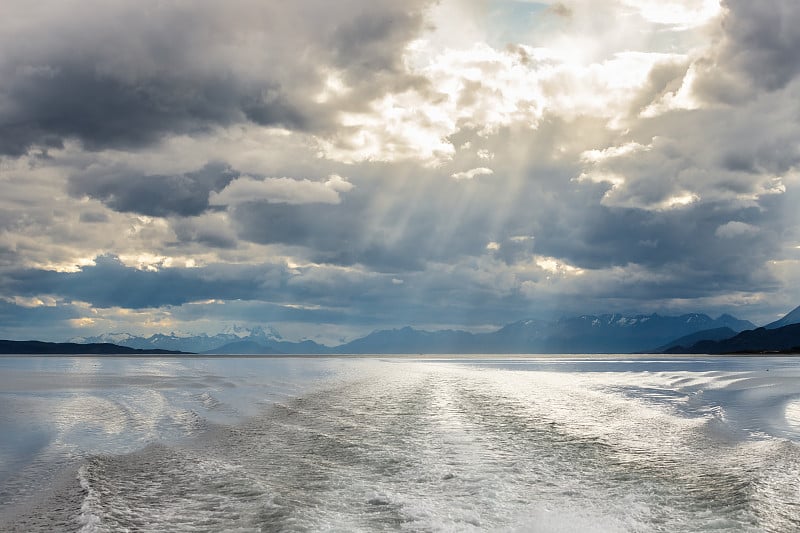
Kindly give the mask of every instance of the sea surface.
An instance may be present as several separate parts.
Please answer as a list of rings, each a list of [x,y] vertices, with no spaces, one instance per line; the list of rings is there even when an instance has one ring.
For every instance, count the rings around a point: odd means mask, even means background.
[[[163,358],[105,357],[0,357],[0,531],[439,531],[579,531],[583,532],[800,531],[800,359],[757,357],[516,357],[414,358],[410,357],[310,358],[199,357]]]

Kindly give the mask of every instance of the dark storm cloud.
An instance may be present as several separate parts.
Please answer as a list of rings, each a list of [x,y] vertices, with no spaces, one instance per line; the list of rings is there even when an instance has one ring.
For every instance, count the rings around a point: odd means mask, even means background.
[[[697,297],[734,291],[774,290],[776,282],[765,273],[766,259],[780,255],[786,236],[786,221],[793,209],[793,198],[773,182],[770,173],[782,174],[797,165],[796,125],[780,123],[779,111],[770,108],[766,100],[754,100],[737,114],[729,111],[680,111],[637,123],[627,140],[613,142],[612,146],[635,140],[648,147],[606,160],[603,167],[625,179],[614,187],[606,182],[574,181],[581,171],[576,171],[572,181],[558,179],[558,173],[537,191],[534,176],[541,179],[543,168],[530,167],[532,182],[517,192],[519,200],[509,211],[515,215],[505,235],[534,235],[533,250],[536,254],[558,258],[575,267],[598,271],[635,266],[650,273],[643,277],[604,283],[607,297],[615,292],[629,298],[650,300]],[[697,201],[686,206],[659,207],[660,203],[685,192],[697,194]],[[737,154],[748,170],[726,170],[726,155]],[[749,228],[737,234],[735,228]],[[766,192],[764,186],[776,187]],[[501,242],[501,252],[508,244]]]
[[[313,99],[324,85],[328,69],[340,70],[357,82],[350,105],[363,106],[379,85],[389,82],[375,77],[375,71],[391,71],[400,78],[400,59],[404,44],[416,34],[421,24],[420,3],[397,5],[389,0],[369,3],[315,1],[280,3],[245,0],[225,2],[165,2],[150,6],[117,2],[55,2],[32,9],[24,2],[13,1],[5,5],[0,30],[0,154],[21,155],[31,146],[58,147],[68,138],[79,139],[87,149],[140,147],[172,134],[195,134],[209,131],[213,128],[247,121],[301,130],[323,127],[338,109],[322,106]]]
[[[399,289],[391,283],[391,278],[370,273],[314,268],[291,272],[279,264],[241,265],[214,264],[198,268],[171,267],[148,271],[126,266],[113,256],[99,256],[94,266],[87,266],[76,272],[57,272],[39,269],[7,269],[0,276],[0,288],[4,293],[26,298],[49,295],[67,302],[87,302],[96,308],[113,308],[141,309],[175,306],[208,300],[254,302],[252,305],[271,306],[270,316],[278,316],[278,310],[283,309],[285,317],[326,320],[347,315],[364,318],[376,313],[390,314],[391,310],[385,309],[386,296]],[[357,294],[360,302],[357,306],[342,306]]]
[[[658,209],[604,205],[602,201],[611,188],[608,183],[569,182],[555,173],[543,183],[538,181],[547,175],[546,168],[530,168],[531,179],[516,191],[516,202],[507,208],[507,217],[496,231],[494,239],[500,248],[492,254],[510,265],[523,264],[534,254],[553,258],[589,272],[587,279],[621,268],[647,272],[641,276],[599,281],[585,289],[602,295],[647,300],[700,297],[732,291],[750,291],[773,290],[776,282],[764,272],[765,259],[780,254],[786,235],[786,218],[793,208],[793,198],[784,194],[768,194],[756,201],[716,200],[709,194],[709,200],[682,207]],[[568,283],[561,288],[565,293],[561,305],[566,306],[570,289],[575,286]],[[502,179],[497,171],[494,179]]]
[[[439,176],[432,177],[421,171],[419,176],[408,176],[396,187],[388,189],[383,184],[363,180],[351,191],[343,195],[341,204],[315,204],[293,205],[277,203],[245,203],[238,206],[231,213],[239,237],[248,241],[264,244],[281,244],[306,248],[313,261],[342,265],[362,264],[381,272],[423,269],[426,262],[456,260],[462,256],[482,254],[490,236],[491,222],[495,217],[495,208],[490,199],[491,186],[479,183],[465,184]],[[448,198],[448,205],[442,205],[442,198]]]
[[[239,301],[222,305],[211,304],[211,309],[205,305],[197,305],[185,306],[171,310],[174,317],[184,320],[198,320],[207,319],[211,311],[217,320],[239,322],[252,322],[255,316],[258,322],[263,323],[293,321],[311,323],[334,323],[352,319],[353,309],[340,309],[290,307],[284,305],[261,301]],[[359,318],[367,322],[370,317],[364,316]]]
[[[79,217],[79,221],[83,223],[103,223],[108,222],[109,218],[105,213],[95,212],[86,211],[81,213]]]
[[[779,89],[796,77],[800,70],[800,13],[796,0],[772,0],[765,2],[754,2],[747,0],[726,0],[725,5],[729,14],[724,18],[723,26],[728,38],[721,55],[721,61],[746,74],[752,83],[770,90]]]
[[[737,209],[723,204],[705,204],[664,211],[650,211],[638,209],[597,207],[585,211],[580,219],[574,218],[575,227],[571,229],[548,224],[543,226],[536,248],[545,254],[563,258],[573,264],[594,269],[633,264],[640,265],[655,273],[664,274],[672,270],[685,286],[695,285],[701,292],[711,288],[706,284],[713,278],[714,289],[745,287],[755,288],[754,276],[763,264],[764,258],[769,257],[779,250],[781,241],[776,222],[759,207]],[[761,229],[757,233],[726,236],[718,229],[733,221]],[[558,238],[566,234],[570,238]]]
[[[535,248],[535,239],[531,236],[508,236],[501,242],[492,241],[496,243],[496,249],[492,250],[494,256],[501,260],[507,265],[511,265],[529,260]]]
[[[0,137],[0,153],[15,155],[23,154],[30,145],[60,146],[63,139],[73,137],[81,140],[85,148],[93,150],[111,147],[135,148],[154,142],[167,133],[204,133],[215,125],[225,125],[246,120],[265,125],[279,125],[292,128],[303,128],[307,120],[288,101],[280,87],[246,86],[240,81],[226,77],[225,73],[212,73],[205,79],[171,75],[139,81],[115,78],[113,74],[98,72],[89,64],[62,63],[56,68],[44,72],[26,71],[11,77],[3,84],[4,97],[13,103],[13,108],[0,115],[3,127]]]
[[[253,299],[259,296],[268,297],[272,289],[281,285],[284,275],[280,267],[270,266],[249,267],[221,265],[204,269],[184,268],[165,268],[158,271],[146,271],[124,266],[116,257],[103,256],[96,258],[96,265],[85,267],[79,272],[70,273],[33,269],[8,270],[1,279],[4,292],[22,296],[45,294],[55,295],[69,300],[89,302],[96,307],[150,308],[169,305],[180,305],[192,301],[210,299]]]
[[[75,318],[79,318],[81,315],[77,309],[67,306],[47,306],[29,307],[17,305],[13,303],[2,300],[0,300],[0,321],[5,327],[10,328],[21,326],[28,326],[39,323],[48,323],[52,321],[60,321]]]
[[[219,192],[239,175],[223,163],[209,163],[198,171],[176,175],[141,175],[131,168],[122,167],[107,169],[92,169],[71,177],[68,186],[70,194],[77,197],[87,196],[101,201],[113,210],[161,217],[173,215],[188,216],[197,215],[209,208],[209,195],[212,191]]]
[[[171,221],[171,227],[177,238],[177,242],[167,244],[178,245],[183,245],[191,243],[197,243],[210,248],[227,249],[234,249],[237,245],[237,240],[235,235],[227,228],[217,222],[205,220],[199,220],[195,218],[178,218]]]
[[[0,266],[12,266],[18,263],[20,259],[19,255],[15,249],[12,246],[0,243]]]
[[[722,42],[709,56],[698,62],[698,75],[694,85],[695,93],[709,101],[739,104],[748,98],[758,95],[761,90],[772,91],[780,90],[792,82],[800,72],[800,56],[797,52],[800,47],[800,13],[794,0],[771,0],[764,2],[753,2],[746,0],[726,0],[723,4],[725,12],[722,22]]]
[[[311,259],[320,262],[343,265],[364,264],[376,269],[389,271],[422,268],[420,248],[413,250],[397,243],[379,242],[380,229],[370,225],[364,205],[351,205],[346,201],[341,205],[302,205],[251,203],[238,206],[232,214],[241,239],[263,244],[282,244],[307,248]],[[411,237],[405,232],[401,238],[405,241]]]
[[[697,175],[716,182],[688,181],[688,185],[703,187],[702,195],[709,198],[698,204],[668,209],[602,204],[610,184],[576,181],[578,153],[560,155],[551,147],[575,140],[575,131],[591,132],[593,125],[580,119],[570,122],[550,118],[537,130],[500,131],[482,144],[494,154],[494,175],[467,181],[448,180],[449,168],[396,177],[391,185],[364,177],[335,205],[240,204],[231,213],[238,236],[246,241],[301,247],[306,257],[318,262],[345,265],[360,264],[381,272],[427,271],[432,263],[452,264],[491,255],[509,266],[530,263],[533,255],[557,258],[575,267],[596,271],[636,265],[662,277],[661,284],[630,280],[630,284],[640,283],[653,298],[706,294],[708,290],[761,289],[772,283],[759,275],[765,257],[769,257],[781,247],[780,225],[789,203],[780,195],[743,203],[730,198],[732,188],[740,188],[735,194],[750,195],[755,191],[752,177],[735,175],[729,183],[721,179],[719,151],[728,153],[737,132],[702,146],[699,133],[683,134],[684,142],[656,144],[649,152],[632,154],[616,163],[630,181],[619,189],[634,197],[662,201],[684,186],[669,175],[703,164],[708,170]],[[719,228],[733,222],[764,230],[725,238],[719,234]],[[662,136],[686,124],[686,115],[679,121],[665,120],[658,125]],[[720,114],[696,117],[712,125],[719,122],[720,133],[731,123]],[[755,149],[764,154],[758,168],[780,163],[766,157],[767,149]],[[472,281],[463,280],[460,290],[473,294],[475,288],[465,289]],[[691,152],[712,148],[703,158]],[[519,163],[518,152],[524,152],[528,157]],[[670,167],[670,160],[684,166]]]
[[[800,83],[791,83],[779,91],[762,90],[754,93],[734,107],[717,105],[692,110],[676,109],[651,117],[635,120],[624,138],[616,140],[612,146],[632,146],[636,148],[587,166],[589,175],[609,173],[622,179],[603,201],[608,206],[657,208],[677,197],[690,195],[702,204],[729,203],[731,207],[769,195],[783,193],[791,183],[786,179],[800,163],[800,123],[790,117],[800,116]],[[706,73],[710,76],[726,67],[721,65]],[[647,107],[647,95],[638,101],[641,107]],[[655,94],[648,89],[641,94]]]
[[[421,22],[420,13],[386,10],[385,5],[366,3],[360,7],[353,18],[341,21],[333,30],[329,38],[334,63],[357,76],[367,74],[373,75],[382,71],[400,71],[402,67],[398,44],[403,42],[418,29]]]
[[[310,204],[292,205],[284,203],[271,204],[273,203],[245,203],[235,209],[233,215],[242,237],[253,242],[268,244],[277,243],[309,247],[315,250],[327,251],[338,249],[346,242],[355,240],[358,236],[358,215],[354,210],[342,208],[338,206]]]
[[[580,119],[570,122],[551,120],[535,131],[500,132],[484,146],[496,155],[492,162],[493,176],[461,183],[424,176],[417,181],[405,176],[407,191],[370,190],[362,200],[363,207],[349,203],[365,190],[361,184],[338,206],[329,206],[322,219],[337,225],[337,236],[321,231],[340,259],[350,252],[358,263],[372,265],[381,263],[369,252],[388,251],[398,271],[404,266],[397,258],[425,265],[436,261],[448,264],[491,255],[511,266],[530,262],[533,254],[557,258],[573,266],[596,272],[634,266],[649,273],[645,278],[627,278],[608,285],[609,291],[641,299],[690,298],[728,292],[774,290],[776,281],[764,270],[767,259],[781,255],[789,227],[793,227],[794,195],[775,189],[765,193],[760,187],[770,183],[769,172],[781,174],[797,165],[794,126],[780,124],[778,113],[758,99],[739,116],[717,111],[680,112],[646,122],[630,134],[643,143],[661,136],[648,150],[620,157],[613,169],[621,172],[628,181],[612,192],[610,184],[576,180],[578,153],[560,155],[552,146],[565,145],[592,130],[592,125]],[[699,191],[701,200],[688,206],[664,208],[604,204],[608,192],[660,202],[685,189]],[[257,229],[248,237],[256,239],[269,227],[261,207],[253,206],[246,226]],[[739,153],[753,170],[747,172],[725,170],[724,154]],[[468,299],[478,293],[473,281],[462,280],[461,289]],[[296,223],[288,207],[278,228]],[[377,218],[368,208],[373,205],[390,205]],[[524,152],[530,157],[515,165],[517,152]],[[362,243],[380,243],[376,251]],[[324,249],[325,243],[314,243],[314,249]],[[313,218],[310,212],[296,219]],[[600,143],[615,139],[598,137]]]

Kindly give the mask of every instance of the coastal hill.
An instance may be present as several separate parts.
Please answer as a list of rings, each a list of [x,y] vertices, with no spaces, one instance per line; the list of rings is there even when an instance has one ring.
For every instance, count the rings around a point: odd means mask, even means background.
[[[702,331],[692,335],[672,341],[660,349],[659,353],[679,354],[684,353],[689,354],[758,353],[800,353],[800,307],[797,307],[780,319],[760,328],[749,329],[738,333],[728,335],[722,330],[716,330]]]
[[[683,346],[675,346],[665,351],[665,353],[720,354],[745,353],[795,353],[800,354],[800,324],[793,324],[769,330],[765,327],[744,331],[730,338],[716,341],[712,340],[703,340],[695,343],[687,348]]]
[[[130,355],[176,355],[187,354],[187,352],[153,349],[141,350],[109,343],[92,343],[88,344],[70,343],[57,343],[37,341],[24,341],[0,340],[0,354],[7,355],[11,354],[26,355],[36,354],[41,355]]]
[[[764,328],[769,330],[778,328],[789,325],[796,324],[800,323],[800,306],[798,306],[780,319],[764,326]]]
[[[735,336],[738,332],[728,327],[722,327],[697,332],[681,337],[650,351],[653,353],[666,353],[673,348],[686,347],[690,347],[699,342],[704,341],[721,341]]]

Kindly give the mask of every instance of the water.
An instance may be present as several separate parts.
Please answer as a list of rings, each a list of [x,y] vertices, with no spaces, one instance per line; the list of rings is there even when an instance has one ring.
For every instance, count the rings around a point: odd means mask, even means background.
[[[800,531],[800,360],[789,358],[505,358],[423,359],[399,358],[199,358],[31,357],[0,359],[0,531],[604,531]]]

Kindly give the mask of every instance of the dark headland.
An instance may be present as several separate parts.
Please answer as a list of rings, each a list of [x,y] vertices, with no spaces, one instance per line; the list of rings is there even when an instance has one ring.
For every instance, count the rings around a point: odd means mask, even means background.
[[[69,343],[59,343],[36,341],[31,340],[26,341],[0,340],[0,354],[5,355],[101,355],[173,355],[190,354],[186,352],[157,349],[136,349],[109,343],[93,343],[89,344]]]

